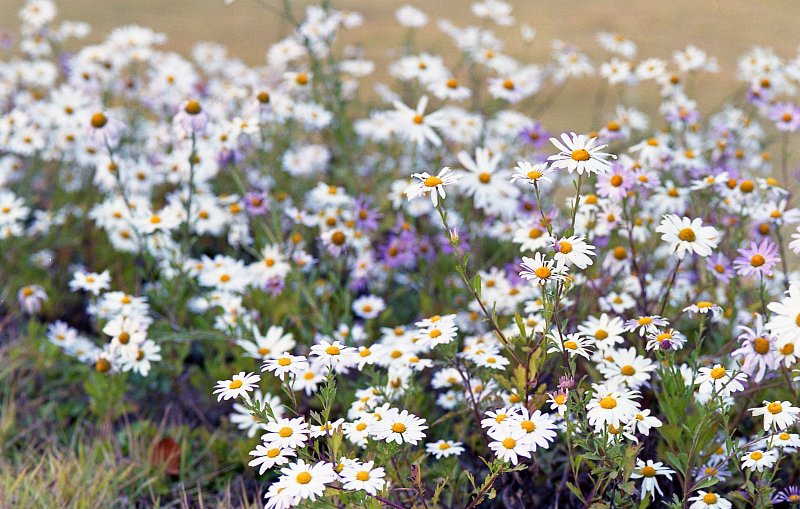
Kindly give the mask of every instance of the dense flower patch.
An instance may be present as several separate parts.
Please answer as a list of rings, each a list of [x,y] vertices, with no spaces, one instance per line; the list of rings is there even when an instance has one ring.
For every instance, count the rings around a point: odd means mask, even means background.
[[[570,44],[553,40],[550,60],[524,63],[504,53],[499,33],[537,45],[534,29],[515,20],[508,3],[486,0],[471,5],[478,25],[460,27],[408,6],[396,11],[397,21],[410,31],[441,30],[455,45],[442,57],[408,43],[381,82],[358,48],[337,43],[340,32],[360,26],[362,16],[324,6],[283,12],[295,29],[268,50],[265,66],[247,67],[216,44],[200,43],[190,59],[165,50],[163,35],[135,26],[119,28],[98,44],[63,50],[90,30],[84,23],[55,23],[55,5],[48,0],[31,0],[21,9],[22,35],[14,57],[0,63],[0,239],[7,256],[4,296],[17,293],[0,328],[24,315],[48,323],[46,337],[59,348],[58,365],[84,364],[86,376],[122,381],[120,398],[192,382],[178,372],[206,373],[219,381],[199,389],[216,397],[251,452],[241,459],[261,478],[267,508],[307,507],[638,507],[650,504],[717,509],[799,503],[796,368],[800,351],[800,275],[794,269],[800,248],[800,211],[791,204],[800,109],[793,102],[800,85],[800,57],[786,58],[758,46],[740,58],[737,73],[744,87],[715,111],[702,114],[690,93],[697,74],[721,72],[714,59],[695,46],[675,51],[671,60],[638,57],[635,43],[615,34],[600,33],[592,57]],[[551,133],[534,117],[553,92],[573,80],[592,80],[598,86],[593,133]],[[625,98],[635,89],[661,106],[651,119]]]

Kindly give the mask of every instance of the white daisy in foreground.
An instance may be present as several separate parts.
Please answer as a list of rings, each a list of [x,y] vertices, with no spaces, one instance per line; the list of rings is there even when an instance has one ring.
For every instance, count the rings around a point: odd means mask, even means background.
[[[518,464],[520,456],[530,458],[531,454],[530,438],[524,429],[517,427],[513,428],[509,426],[501,426],[489,431],[488,435],[495,441],[489,442],[489,448],[494,451],[498,458],[514,465]]]
[[[308,439],[310,431],[308,425],[302,416],[292,419],[282,418],[268,422],[265,428],[266,432],[262,437],[264,442],[273,444],[277,446],[295,449],[304,445]]]
[[[383,440],[390,443],[393,442],[400,444],[405,443],[416,445],[418,441],[424,439],[425,435],[423,431],[428,428],[425,419],[420,418],[410,413],[406,410],[399,411],[398,409],[392,408],[383,414],[381,420],[375,424],[371,432],[374,438],[378,440]]]
[[[766,468],[771,468],[778,459],[778,454],[776,450],[772,449],[771,450],[763,451],[756,450],[746,454],[740,458],[742,462],[742,467],[761,472]]]
[[[243,371],[233,376],[231,380],[226,380],[218,381],[215,387],[214,394],[218,394],[218,401],[238,398],[241,396],[249,401],[249,393],[255,389],[260,379],[259,375],[251,373],[247,373]]]
[[[793,282],[786,293],[786,296],[779,302],[771,302],[767,307],[773,314],[771,318],[766,325],[771,332],[780,338],[787,338],[785,339],[800,337],[800,284]]]
[[[547,163],[534,164],[526,161],[518,161],[516,167],[513,169],[518,172],[513,174],[510,180],[511,183],[521,180],[531,184],[537,184],[541,182],[551,182],[551,179],[547,176],[554,172],[554,169],[548,167]]]
[[[566,265],[574,265],[581,269],[585,269],[593,263],[592,256],[596,256],[594,246],[585,242],[585,238],[581,236],[573,236],[569,237],[563,237],[555,243],[555,251],[554,259],[558,262],[563,260]]]
[[[549,337],[551,346],[546,353],[556,353],[565,352],[570,356],[574,356],[578,355],[583,357],[588,360],[590,357],[590,353],[589,349],[594,345],[594,341],[590,338],[584,337],[577,333],[564,335],[563,341],[559,341],[559,339],[553,335]]]
[[[690,509],[729,509],[733,506],[730,502],[716,494],[716,493],[699,490],[697,496],[689,498],[689,502],[694,502],[690,505]]]
[[[250,451],[249,455],[256,457],[248,463],[248,466],[254,467],[259,466],[259,475],[263,475],[268,469],[288,463],[290,458],[296,456],[295,452],[292,448],[282,447],[277,444],[267,444],[261,444],[257,445],[255,450]]]
[[[671,481],[674,471],[664,466],[662,462],[653,462],[653,460],[648,460],[645,462],[637,458],[636,462],[637,464],[636,468],[631,475],[632,480],[642,478],[641,498],[644,499],[648,493],[653,500],[655,496],[656,489],[660,495],[664,495],[658,483],[656,476],[660,475],[665,477]]]
[[[449,167],[444,167],[436,176],[432,175],[427,172],[417,173],[412,174],[412,178],[416,178],[419,182],[412,183],[406,190],[405,193],[409,200],[421,196],[430,195],[434,207],[438,206],[439,198],[443,199],[447,197],[444,187],[455,183],[459,180],[461,176],[452,171]]]
[[[465,450],[461,442],[455,442],[451,440],[438,440],[440,441],[426,444],[426,452],[433,455],[436,459],[440,459],[444,457],[458,456],[465,451]]]
[[[307,499],[314,501],[324,493],[327,484],[334,482],[337,477],[333,465],[329,463],[323,462],[312,465],[299,458],[297,461],[280,470],[282,474],[277,483],[284,489],[280,491],[281,495],[291,500],[291,505],[295,506],[301,501]]]
[[[687,253],[695,253],[702,257],[710,256],[718,244],[721,235],[715,228],[708,226],[703,226],[703,221],[699,218],[692,219],[685,217],[681,218],[674,214],[665,214],[656,231],[662,234],[662,240],[668,243],[672,252],[681,260]]]
[[[611,167],[607,159],[617,157],[609,153],[600,151],[608,145],[595,145],[597,138],[590,138],[584,135],[578,135],[574,133],[561,133],[561,141],[555,138],[550,138],[551,143],[559,149],[559,153],[548,158],[552,168],[566,168],[570,174],[575,171],[581,176],[584,172],[591,173],[604,173]]]
[[[287,374],[294,375],[307,371],[309,367],[309,363],[304,356],[296,356],[286,353],[278,357],[268,359],[263,363],[261,371],[273,372],[275,376],[283,380]]]
[[[342,471],[340,476],[343,483],[343,488],[347,490],[365,490],[369,495],[374,495],[383,488],[386,483],[385,478],[385,470],[381,467],[374,467],[374,462],[370,461],[364,463],[354,462],[346,466]]]
[[[523,407],[521,413],[512,417],[506,421],[507,425],[512,428],[519,428],[525,431],[527,435],[526,440],[531,452],[535,452],[538,446],[547,450],[551,442],[555,439],[557,426],[550,415],[543,413],[539,410],[529,415],[528,409]]]
[[[630,421],[639,410],[638,403],[633,400],[640,397],[638,391],[627,390],[604,384],[600,385],[594,384],[594,395],[587,405],[589,423],[593,426],[597,432],[602,432],[610,425],[617,429],[621,428],[621,423]]]
[[[777,430],[781,430],[785,429],[793,423],[797,418],[797,414],[800,413],[800,408],[794,406],[788,401],[763,401],[763,406],[749,409],[754,417],[759,416],[764,416],[764,430],[766,431],[773,427]]]

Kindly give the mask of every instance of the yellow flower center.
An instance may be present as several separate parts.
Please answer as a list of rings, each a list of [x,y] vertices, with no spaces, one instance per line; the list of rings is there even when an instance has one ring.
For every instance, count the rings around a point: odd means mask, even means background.
[[[608,410],[614,409],[617,405],[617,404],[616,400],[612,397],[610,396],[606,396],[602,398],[601,399],[599,403],[601,407],[602,408]]]
[[[786,355],[790,355],[794,353],[794,344],[792,343],[788,343],[784,345],[783,345],[780,350],[781,354]]]
[[[755,451],[750,454],[750,458],[756,461],[757,461],[763,458],[763,453],[762,453],[759,451]]]
[[[752,256],[750,262],[752,267],[759,267],[765,264],[766,260],[765,260],[764,256],[763,256],[759,254],[754,254],[756,255]]]
[[[370,475],[368,471],[358,471],[356,475],[356,479],[363,482],[368,480],[370,479]]]
[[[552,273],[550,269],[545,266],[544,266],[534,269],[534,273],[538,278],[542,279],[546,279],[550,277]]]
[[[291,362],[290,358],[286,357],[282,357],[277,360],[277,364],[283,367],[290,366]]]
[[[560,250],[559,248],[560,253],[565,254],[567,254],[573,251],[573,249],[572,244],[566,241],[561,241],[560,243],[559,241]]]
[[[715,367],[711,370],[710,375],[712,379],[717,380],[725,376],[726,374],[726,369],[720,366],[716,366],[718,367]]]
[[[444,442],[438,445],[438,449],[443,451],[445,450],[447,450],[451,447],[448,443]]]
[[[105,126],[107,122],[107,118],[102,112],[98,112],[93,114],[91,118],[91,123],[92,127],[99,129]]]
[[[128,343],[130,339],[130,337],[129,333],[123,331],[119,334],[118,339],[120,343],[124,345]]]
[[[781,403],[777,402],[773,402],[768,405],[767,410],[773,415],[775,415],[781,413],[783,409]]]
[[[555,403],[559,405],[563,405],[565,403],[566,399],[566,395],[564,394],[557,394],[553,399]]]
[[[491,176],[488,172],[484,172],[479,175],[479,181],[484,184],[488,184],[491,180]]]
[[[535,423],[530,420],[525,420],[520,423],[521,427],[528,433],[534,432],[536,428]]]
[[[362,422],[360,423],[358,423],[355,427],[356,430],[360,432],[365,430],[367,428],[367,424]]]
[[[759,354],[764,355],[768,353],[770,349],[770,343],[765,337],[759,337],[754,340],[753,345],[753,349]]]
[[[718,498],[715,494],[711,493],[708,493],[703,496],[703,502],[707,504],[708,505],[716,504]]]
[[[656,474],[654,467],[648,465],[642,468],[642,476],[645,477],[654,477]]]
[[[424,184],[425,186],[430,188],[435,187],[442,184],[443,183],[442,179],[436,176],[429,176],[424,180]]]
[[[199,114],[202,110],[200,103],[196,100],[191,100],[187,102],[185,108],[185,112],[191,115],[195,115]]]
[[[620,373],[625,376],[630,376],[635,375],[636,371],[634,367],[630,365],[621,366]]]
[[[621,186],[623,182],[623,178],[619,175],[613,175],[610,179],[610,183],[613,187],[617,187]]]
[[[293,431],[291,427],[285,426],[286,427],[282,427],[279,431],[279,436],[283,438],[287,438],[292,436],[293,435]]]
[[[302,484],[303,485],[307,484],[311,481],[312,477],[310,473],[306,471],[300,473],[296,476],[296,480],[298,484]]]
[[[340,349],[334,345],[332,345],[328,347],[325,350],[328,355],[339,355],[340,353]]]
[[[755,187],[754,183],[750,180],[744,180],[740,185],[740,190],[744,193],[749,193],[753,191]]]
[[[573,340],[569,340],[563,343],[563,345],[565,349],[573,350],[577,350],[578,346],[577,342]]]
[[[596,331],[594,335],[595,339],[601,341],[607,339],[609,336],[608,332],[602,329],[600,329]]]
[[[407,428],[405,424],[397,422],[397,423],[392,424],[391,429],[394,433],[400,433],[400,434],[405,432]]]
[[[527,173],[527,177],[532,180],[536,180],[542,177],[543,173],[539,171],[533,170]]]
[[[416,124],[422,124],[424,121],[424,117],[421,115],[418,114],[413,117],[413,122]]]
[[[267,456],[270,458],[274,458],[278,456],[280,453],[280,449],[278,448],[272,448],[274,449],[269,449],[267,452]]]
[[[502,441],[502,445],[506,448],[509,449],[513,449],[516,445],[516,440],[512,438],[508,437],[510,438],[506,438]]]
[[[590,154],[587,150],[583,149],[578,149],[572,151],[571,157],[573,160],[581,162],[582,161],[586,161],[590,159]]]
[[[696,235],[694,231],[690,228],[684,228],[679,231],[678,236],[681,241],[688,242],[694,242],[696,239]]]
[[[234,380],[230,382],[229,387],[231,389],[238,389],[242,387],[243,386],[243,382],[240,380]]]

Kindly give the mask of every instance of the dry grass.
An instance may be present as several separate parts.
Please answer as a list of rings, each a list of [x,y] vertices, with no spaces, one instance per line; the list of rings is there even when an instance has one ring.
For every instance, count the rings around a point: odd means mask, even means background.
[[[575,43],[599,57],[602,53],[594,48],[594,36],[600,29],[620,33],[638,42],[641,56],[668,57],[672,51],[691,43],[700,46],[719,58],[723,73],[698,80],[695,92],[703,108],[710,108],[735,88],[734,74],[736,58],[753,45],[773,46],[781,55],[793,55],[797,51],[796,16],[789,15],[796,6],[796,0],[773,0],[765,3],[746,0],[722,0],[699,2],[692,0],[672,0],[659,2],[640,0],[621,2],[617,0],[560,0],[556,1],[513,1],[517,18],[534,26],[539,31],[533,46],[523,47],[515,28],[501,35],[508,43],[507,52],[527,60],[543,59],[548,52],[548,42],[555,37]],[[276,13],[258,6],[255,0],[238,0],[226,7],[221,0],[61,0],[59,4],[62,18],[88,21],[95,27],[90,40],[99,41],[115,26],[134,23],[150,26],[169,35],[169,48],[187,54],[195,41],[205,40],[220,42],[228,46],[232,54],[252,64],[262,63],[267,46],[288,32],[288,28]],[[417,4],[435,18],[446,17],[457,24],[465,25],[474,21],[467,0],[439,0],[435,2],[416,0],[333,0],[335,7],[363,12],[366,25],[347,34],[346,42],[362,43],[368,57],[374,59],[382,69],[393,58],[392,49],[402,45],[404,33],[394,20],[394,9],[405,3]],[[594,87],[588,83],[571,83],[541,119],[552,129],[588,130]],[[435,27],[430,26],[421,33],[420,43],[434,51],[453,52],[452,46]],[[0,27],[13,30],[16,24],[16,13],[24,0],[3,0],[0,4]],[[646,89],[627,99],[650,111],[657,95],[655,89]],[[293,1],[294,9],[299,13],[309,1]],[[262,0],[278,6],[282,0]]]

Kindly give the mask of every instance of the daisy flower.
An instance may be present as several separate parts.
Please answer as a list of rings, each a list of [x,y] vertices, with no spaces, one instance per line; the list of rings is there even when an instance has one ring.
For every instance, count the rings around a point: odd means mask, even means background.
[[[689,502],[693,502],[689,507],[689,509],[731,509],[732,503],[714,493],[701,490],[699,490],[698,495],[689,498]]]
[[[561,152],[548,158],[553,168],[557,169],[562,168],[567,169],[569,173],[576,171],[580,176],[584,173],[604,173],[611,167],[607,159],[617,157],[611,154],[600,151],[608,145],[595,145],[597,138],[591,138],[573,133],[561,133],[561,141],[555,138],[550,138],[551,143]]]
[[[568,393],[567,390],[560,390],[549,394],[547,402],[551,404],[550,407],[551,410],[556,410],[559,415],[563,417],[567,410]]]
[[[743,382],[747,379],[746,373],[740,372],[731,374],[720,364],[715,364],[712,368],[704,367],[700,367],[694,383],[700,386],[698,390],[701,395],[719,394],[723,398],[730,396],[732,393],[744,390]]]
[[[349,366],[358,358],[358,354],[355,348],[347,346],[338,341],[330,342],[324,339],[319,343],[312,346],[309,356],[321,360],[327,365],[344,367]]]
[[[297,375],[304,372],[309,369],[309,364],[304,356],[296,356],[286,353],[277,357],[266,359],[262,366],[261,371],[273,372],[273,374],[282,380],[286,379],[286,375]]]
[[[720,234],[715,228],[703,225],[702,219],[697,218],[693,220],[686,217],[681,218],[674,214],[665,214],[656,231],[662,234],[662,240],[668,243],[672,252],[681,260],[687,253],[695,253],[702,257],[706,257],[712,255],[712,250],[716,248],[720,238]]]
[[[777,245],[768,239],[764,239],[758,244],[752,241],[749,247],[738,249],[740,256],[733,260],[733,265],[736,270],[737,274],[745,277],[756,276],[764,277],[772,275],[772,270],[780,260]]]
[[[638,458],[636,459],[636,468],[631,475],[631,479],[642,479],[641,498],[643,500],[648,493],[651,499],[655,499],[655,490],[663,497],[663,493],[658,483],[657,476],[663,476],[672,481],[672,475],[674,471],[664,466],[662,462],[654,462],[651,460],[644,461]]]
[[[555,281],[563,281],[567,279],[567,269],[564,261],[551,260],[547,260],[543,254],[536,252],[533,258],[523,256],[521,266],[523,270],[519,272],[519,276],[527,280],[531,280],[541,285]]]
[[[765,451],[756,450],[746,454],[740,458],[743,468],[754,470],[761,472],[766,468],[771,468],[778,459],[778,452],[773,449]]]
[[[440,440],[436,442],[426,444],[426,451],[437,459],[446,458],[452,456],[458,456],[465,451],[465,450],[461,442],[455,442],[451,440]]]
[[[554,258],[556,262],[564,262],[566,266],[574,265],[583,270],[593,263],[592,256],[596,256],[594,246],[586,243],[585,238],[581,236],[572,236],[570,237],[563,237],[555,242],[555,253]]]
[[[720,253],[716,253],[709,258],[706,264],[707,268],[714,278],[724,284],[727,284],[734,275],[734,272],[731,266],[730,262],[726,256]]]
[[[682,309],[682,311],[692,314],[711,314],[714,319],[719,318],[722,314],[723,310],[720,306],[716,305],[709,301],[699,301]]]
[[[641,435],[649,436],[649,432],[651,428],[657,428],[662,426],[662,421],[656,417],[650,415],[650,409],[644,409],[635,414],[635,415],[628,425],[630,429],[631,433],[638,431]]]
[[[766,373],[767,369],[775,369],[779,364],[778,353],[776,341],[765,329],[762,316],[757,313],[753,329],[745,326],[738,327],[745,332],[739,336],[738,340],[742,342],[742,347],[732,352],[731,357],[743,357],[742,368],[756,382],[760,382]]]
[[[636,348],[632,347],[630,348],[611,351],[609,356],[614,360],[604,360],[598,367],[600,371],[612,385],[623,385],[636,390],[650,379],[650,372],[654,370],[657,366],[651,360],[637,355]]]
[[[624,340],[622,335],[625,331],[623,320],[618,317],[611,317],[606,313],[602,313],[600,317],[590,316],[578,327],[578,332],[583,336],[589,337],[594,339],[594,344],[599,350],[603,351],[614,346]]]
[[[428,429],[424,419],[411,414],[406,410],[399,411],[398,409],[392,408],[383,414],[381,420],[375,424],[371,432],[373,437],[378,440],[383,440],[389,443],[394,442],[398,444],[407,443],[415,445],[426,436],[423,430]]]
[[[594,346],[594,341],[590,338],[584,337],[577,333],[572,333],[563,337],[563,342],[553,335],[549,335],[551,346],[546,353],[558,353],[565,352],[571,356],[581,356],[588,360],[590,357],[590,348]]]
[[[790,486],[773,496],[773,503],[778,503],[785,502],[789,503],[793,505],[800,503],[800,487],[796,486]]]
[[[386,307],[383,299],[373,295],[364,295],[355,300],[352,305],[352,310],[359,318],[366,319],[376,318]]]
[[[650,334],[658,333],[660,328],[667,326],[669,322],[665,318],[655,315],[650,316],[641,316],[638,318],[629,320],[625,322],[625,330],[629,332],[637,332],[640,337]]]
[[[255,450],[250,451],[249,455],[256,457],[248,463],[248,466],[254,467],[259,466],[259,475],[263,475],[268,470],[276,466],[284,465],[289,462],[290,458],[296,456],[296,452],[292,449],[287,447],[282,447],[277,444],[266,443],[257,445]]]
[[[349,490],[365,490],[369,495],[374,495],[383,488],[386,483],[385,478],[385,470],[381,467],[374,467],[374,462],[370,461],[364,463],[354,462],[346,466],[340,474],[344,489]]]
[[[313,502],[324,493],[326,486],[337,479],[337,475],[332,464],[325,462],[320,462],[312,465],[299,458],[297,461],[281,469],[282,474],[277,483],[282,489],[281,494],[291,501],[292,506],[298,505],[303,500],[308,499]]]
[[[309,437],[310,431],[308,425],[303,417],[301,416],[292,419],[286,418],[279,418],[268,422],[265,427],[265,434],[261,437],[264,442],[276,445],[280,447],[286,447],[294,449],[304,446]]]
[[[541,182],[552,182],[548,175],[556,171],[552,168],[548,167],[547,163],[534,164],[526,161],[518,161],[514,169],[518,172],[513,174],[510,180],[513,183],[519,180],[527,182],[529,184],[537,184]]]
[[[529,415],[528,409],[523,407],[520,413],[511,417],[506,421],[506,425],[512,428],[518,427],[524,430],[527,434],[526,441],[532,453],[536,451],[537,446],[545,449],[549,448],[550,443],[555,439],[557,426],[550,415],[543,413],[539,410]]]
[[[528,433],[523,429],[519,427],[501,426],[489,431],[489,437],[494,440],[489,443],[489,448],[494,451],[497,457],[503,461],[510,462],[513,466],[519,463],[519,457],[531,458],[531,452],[530,439]]]
[[[445,186],[451,185],[457,182],[462,176],[455,173],[449,167],[445,167],[435,176],[425,172],[412,174],[412,178],[419,180],[411,185],[404,191],[409,200],[421,196],[429,194],[434,207],[438,206],[439,198],[444,199],[446,198]]]
[[[70,290],[75,291],[81,290],[89,292],[96,296],[103,290],[107,290],[110,286],[111,275],[107,270],[101,273],[87,273],[79,271],[74,273],[73,278],[70,282],[69,285]]]
[[[766,325],[769,330],[779,338],[796,338],[800,336],[800,284],[793,281],[781,302],[771,302],[767,307],[773,314]]]
[[[646,350],[678,350],[682,348],[685,343],[686,339],[682,333],[671,328],[647,335],[648,341],[646,345]]]
[[[771,429],[782,430],[794,423],[797,418],[797,414],[800,413],[800,408],[794,406],[788,401],[763,401],[763,406],[749,409],[754,417],[759,416],[764,416],[764,430],[766,431]]]
[[[606,384],[601,385],[593,384],[594,393],[586,408],[589,424],[595,427],[595,430],[599,433],[607,429],[609,425],[619,429],[622,423],[630,421],[639,410],[638,403],[634,400],[640,397],[638,391],[617,388]]]
[[[218,381],[215,387],[214,394],[218,394],[218,401],[238,398],[243,397],[249,401],[249,393],[255,389],[260,379],[259,375],[251,373],[247,373],[243,371],[233,376],[231,380],[226,380]]]
[[[283,327],[275,326],[270,326],[265,335],[262,335],[256,327],[253,327],[253,341],[241,340],[237,340],[237,345],[241,346],[246,352],[245,356],[263,360],[268,358],[280,355],[292,349],[296,344],[292,334],[284,331]]]

